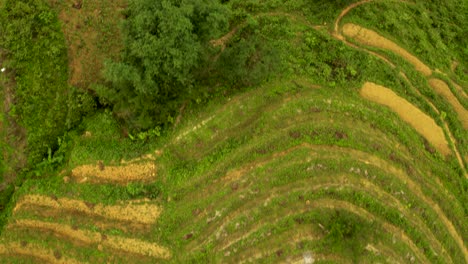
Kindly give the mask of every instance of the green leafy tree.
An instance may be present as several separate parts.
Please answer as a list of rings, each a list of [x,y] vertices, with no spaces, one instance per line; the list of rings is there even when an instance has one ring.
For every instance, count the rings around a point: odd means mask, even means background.
[[[102,86],[95,88],[99,95],[114,106],[114,113],[128,123],[133,129],[146,129],[157,124],[165,124],[170,118],[171,114],[177,106],[176,101],[182,95],[189,92],[194,83],[194,71],[200,64],[203,49],[209,46],[206,42],[227,30],[228,20],[228,9],[216,0],[165,0],[161,1],[145,0],[133,0],[129,3],[127,18],[123,26],[125,37],[125,48],[121,62],[107,62],[103,76],[112,84],[107,88]]]

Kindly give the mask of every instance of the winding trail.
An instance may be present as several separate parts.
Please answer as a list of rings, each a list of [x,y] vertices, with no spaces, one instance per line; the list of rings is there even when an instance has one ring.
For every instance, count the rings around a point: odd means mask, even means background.
[[[348,23],[343,26],[342,30],[344,35],[357,41],[368,46],[389,50],[399,55],[412,64],[415,68],[418,71],[427,77],[432,75],[432,70],[426,65],[422,62],[416,57],[405,50],[395,43],[385,38],[373,31],[351,23]]]
[[[375,1],[373,0],[362,0],[364,1],[357,2],[352,4],[348,6],[344,9],[342,11],[339,15],[334,24],[334,32],[336,35],[336,37],[342,40],[344,40],[344,37],[340,34],[339,33],[339,25],[341,21],[341,19],[353,9],[360,5],[371,2]]]

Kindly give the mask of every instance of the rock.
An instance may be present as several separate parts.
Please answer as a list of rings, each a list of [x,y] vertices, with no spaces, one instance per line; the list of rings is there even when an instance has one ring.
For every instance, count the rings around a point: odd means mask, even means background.
[[[73,3],[72,6],[73,8],[78,9],[78,10],[82,8],[82,2],[81,1],[77,1]]]

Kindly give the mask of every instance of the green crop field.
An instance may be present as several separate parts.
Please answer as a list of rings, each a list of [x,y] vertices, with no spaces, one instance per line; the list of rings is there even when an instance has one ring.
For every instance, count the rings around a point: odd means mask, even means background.
[[[0,164],[0,225],[0,263],[468,263],[468,32],[468,6],[464,1],[388,0],[343,1],[309,0],[152,1],[132,0],[108,1],[0,0],[0,69],[2,109],[0,120],[0,148],[3,154]]]

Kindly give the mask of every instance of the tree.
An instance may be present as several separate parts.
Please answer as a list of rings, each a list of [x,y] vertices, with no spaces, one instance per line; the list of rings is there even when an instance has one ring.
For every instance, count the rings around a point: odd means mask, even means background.
[[[203,51],[208,41],[226,30],[228,23],[228,9],[216,0],[132,0],[129,4],[127,18],[123,26],[123,30],[125,37],[125,48],[121,62],[108,62],[105,66],[104,77],[112,84],[108,88],[100,86],[96,89],[99,95],[113,104],[115,113],[134,129],[145,129],[158,124],[163,124],[168,121],[172,111],[176,108],[175,102],[183,94],[189,91],[194,82],[193,72],[199,65]]]

